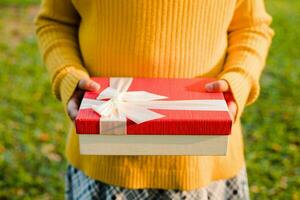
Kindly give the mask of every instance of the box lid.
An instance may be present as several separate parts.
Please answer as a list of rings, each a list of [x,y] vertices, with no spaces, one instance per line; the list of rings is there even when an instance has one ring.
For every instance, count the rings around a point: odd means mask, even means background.
[[[138,124],[128,119],[126,122],[126,134],[129,135],[226,135],[230,134],[231,130],[232,121],[229,114],[226,110],[219,111],[215,110],[178,110],[156,109],[151,109],[151,110],[163,115],[165,115],[165,117],[148,121]],[[202,78],[183,79],[181,78],[174,79],[162,78],[134,78],[127,91],[145,91],[169,97],[160,101],[187,100],[221,100],[225,102],[223,93],[209,93],[205,92],[204,85],[214,79]],[[86,109],[80,109],[75,121],[76,129],[77,134],[100,134],[100,120],[101,116],[90,108]],[[109,87],[110,82],[110,78],[100,77],[93,77],[92,79],[99,83],[101,86],[100,90],[96,92],[85,91],[84,98],[95,99],[105,88]]]

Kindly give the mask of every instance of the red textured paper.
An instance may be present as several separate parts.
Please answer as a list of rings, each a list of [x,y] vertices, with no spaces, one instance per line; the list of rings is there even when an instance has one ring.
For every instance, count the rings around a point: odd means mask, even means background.
[[[230,135],[232,122],[228,112],[226,111],[202,111],[180,110],[171,110],[151,109],[154,111],[166,116],[159,119],[149,121],[139,124],[127,119],[127,135]],[[196,78],[192,79],[177,79],[155,78],[134,78],[128,91],[146,91],[169,97],[169,98],[163,100],[190,100],[197,99],[208,100],[210,99],[215,100],[224,99],[223,93],[209,93],[205,92],[204,85],[213,79]],[[76,131],[79,134],[99,134],[100,115],[95,112],[91,109],[84,109],[79,111],[78,115],[75,121]],[[99,93],[107,87],[109,86],[109,78],[100,78],[96,77],[91,79],[96,81],[101,85],[101,89],[96,92],[85,92],[84,98],[96,99]]]

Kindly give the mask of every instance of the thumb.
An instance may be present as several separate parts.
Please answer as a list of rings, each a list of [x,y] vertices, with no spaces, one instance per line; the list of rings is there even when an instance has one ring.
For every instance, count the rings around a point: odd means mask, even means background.
[[[235,102],[234,101],[230,101],[229,103],[228,101],[228,106],[229,112],[232,118],[232,120],[235,120],[237,113],[237,106]]]
[[[89,78],[84,78],[80,80],[78,84],[78,87],[83,90],[94,91],[96,91],[100,89],[100,84],[98,84],[98,83],[94,81]]]
[[[229,90],[229,86],[227,82],[227,81],[221,79],[221,80],[214,81],[209,83],[205,85],[205,88],[207,92],[225,92]]]

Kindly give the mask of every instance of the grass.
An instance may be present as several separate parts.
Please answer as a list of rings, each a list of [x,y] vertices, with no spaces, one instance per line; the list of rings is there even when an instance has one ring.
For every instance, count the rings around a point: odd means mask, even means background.
[[[32,19],[37,10],[35,6],[29,6],[20,8],[12,7],[1,7],[0,28],[1,41],[0,42],[0,106],[0,199],[63,199],[63,193],[64,171],[66,167],[63,157],[64,145],[66,133],[66,121],[63,115],[62,107],[54,98],[50,91],[50,82],[46,70],[42,66],[39,54],[37,49],[36,40],[32,32],[33,28]]]
[[[1,37],[0,44],[0,141],[0,199],[62,199],[64,187],[64,172],[67,166],[63,156],[67,125],[61,104],[55,100],[51,93],[48,75],[41,62],[33,32],[32,20],[37,10],[36,0],[3,0],[0,4],[0,33]],[[300,157],[299,153],[300,139],[300,107],[299,103],[300,95],[300,83],[298,79],[300,75],[300,44],[299,40],[300,30],[297,26],[300,22],[300,2],[296,0],[287,1],[277,0],[266,0],[266,7],[273,17],[273,27],[276,33],[264,73],[261,79],[261,94],[259,99],[256,103],[245,110],[243,119],[247,162],[251,195],[252,199],[266,200],[271,199],[300,199]]]
[[[37,4],[41,1],[39,0],[1,0],[0,5],[3,6],[26,6],[34,4]]]
[[[300,158],[299,151],[300,139],[299,135],[300,131],[300,106],[299,102],[300,94],[300,84],[299,80],[300,74],[299,40],[300,30],[295,24],[300,24],[300,1],[285,1],[275,0],[267,2],[267,7],[273,17],[273,26],[276,33],[267,63],[267,67],[261,79],[261,93],[259,101],[254,105],[247,109],[243,118],[245,134],[246,152],[248,167],[250,186],[250,190],[254,199],[300,199]]]

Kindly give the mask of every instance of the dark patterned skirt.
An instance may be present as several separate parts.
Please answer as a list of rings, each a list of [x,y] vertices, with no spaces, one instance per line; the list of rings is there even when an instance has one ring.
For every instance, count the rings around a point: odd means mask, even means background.
[[[97,180],[92,179],[88,177],[81,171],[69,165],[67,169],[66,180],[66,188],[65,195],[67,200],[179,200],[183,199],[188,200],[249,200],[249,195],[247,174],[245,167],[240,171],[238,175],[232,178],[213,182],[205,187],[188,191],[173,189],[168,190],[160,189],[129,189],[110,185]]]

